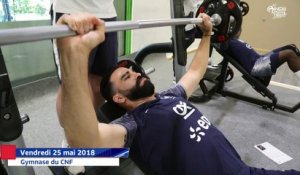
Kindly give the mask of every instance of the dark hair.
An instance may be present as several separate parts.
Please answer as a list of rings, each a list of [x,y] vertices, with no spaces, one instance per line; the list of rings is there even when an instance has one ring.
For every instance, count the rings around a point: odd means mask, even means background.
[[[104,75],[101,81],[100,87],[100,91],[103,97],[109,102],[113,102],[113,85],[111,81],[110,80],[112,74],[117,68],[122,67],[131,68],[133,71],[141,73],[144,76],[148,77],[145,73],[142,67],[138,65],[133,61],[125,59],[126,60],[123,60],[119,61],[117,66],[113,68]]]
[[[108,102],[113,102],[113,84],[110,80],[112,73],[119,67],[117,66],[113,68],[105,74],[102,78],[100,86],[101,94]]]

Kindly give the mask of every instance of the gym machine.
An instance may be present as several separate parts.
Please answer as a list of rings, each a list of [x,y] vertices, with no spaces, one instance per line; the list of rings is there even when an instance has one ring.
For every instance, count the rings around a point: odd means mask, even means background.
[[[273,110],[277,109],[288,112],[293,113],[300,108],[300,102],[292,106],[288,106],[281,104],[279,104],[276,96],[268,87],[272,76],[266,77],[255,77],[251,75],[233,58],[227,54],[219,48],[218,44],[212,44],[212,46],[218,53],[222,55],[223,59],[221,66],[221,70],[218,76],[214,79],[207,77],[200,81],[199,85],[203,93],[203,96],[193,96],[189,99],[194,102],[205,102],[211,99],[212,96],[216,93],[220,94],[223,96],[227,96],[262,106],[263,109]],[[256,98],[248,96],[224,89],[225,82],[229,80],[233,77],[233,73],[228,67],[229,63],[235,67],[239,71],[242,73],[242,78],[251,85],[251,87],[264,97],[268,98],[269,101]],[[215,84],[211,88],[207,88],[205,81],[210,81],[208,82]],[[208,70],[209,72],[214,70]],[[229,75],[230,79],[227,79]]]

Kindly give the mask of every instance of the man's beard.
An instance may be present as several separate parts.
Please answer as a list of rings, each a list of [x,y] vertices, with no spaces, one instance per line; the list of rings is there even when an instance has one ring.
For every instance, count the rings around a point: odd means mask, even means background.
[[[133,100],[137,100],[143,98],[148,97],[154,94],[154,92],[155,88],[153,84],[148,78],[143,76],[138,76],[140,77],[137,77],[136,85],[130,90],[128,92],[125,96],[129,99],[133,101]],[[143,85],[140,85],[141,82],[143,78],[147,78],[144,81]]]

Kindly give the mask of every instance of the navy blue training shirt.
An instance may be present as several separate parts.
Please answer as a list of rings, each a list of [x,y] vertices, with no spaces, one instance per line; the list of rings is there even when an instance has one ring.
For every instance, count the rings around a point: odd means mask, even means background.
[[[234,38],[232,40],[231,38],[228,42],[227,48],[221,47],[224,51],[240,63],[246,70],[246,71],[250,73],[255,63],[255,62],[260,56],[250,45],[242,40]]]
[[[134,110],[114,122],[123,125],[127,130],[128,134],[126,148],[131,145],[130,154],[131,158],[139,165],[154,170],[155,174],[166,175],[190,175],[194,174],[213,175],[224,175],[249,174],[250,170],[241,160],[237,152],[220,131],[210,123],[208,119],[186,99],[186,95],[185,91],[181,85],[177,85],[170,89],[157,95],[157,99],[148,103],[143,104]],[[132,118],[137,123],[132,122]]]

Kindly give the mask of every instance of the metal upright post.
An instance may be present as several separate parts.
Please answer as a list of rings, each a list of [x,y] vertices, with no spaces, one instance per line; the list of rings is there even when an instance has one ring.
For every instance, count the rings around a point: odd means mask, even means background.
[[[24,148],[26,147],[22,135],[23,124],[21,119],[17,105],[13,94],[11,85],[2,53],[1,48],[0,49],[0,100],[1,98],[0,105],[0,144],[12,144],[18,146],[16,147]],[[2,162],[4,162],[4,166],[8,174],[9,175],[35,175],[34,171],[32,167],[12,167],[7,165],[7,161],[6,160]]]
[[[185,72],[185,67],[187,58],[187,54],[184,43],[185,38],[184,27],[185,26],[173,26],[172,29],[172,35],[174,48],[173,63],[173,67],[174,75],[176,79],[176,82],[180,81],[179,80]],[[171,17],[174,18],[183,18],[184,16],[184,11],[183,0],[170,0],[171,4]]]

